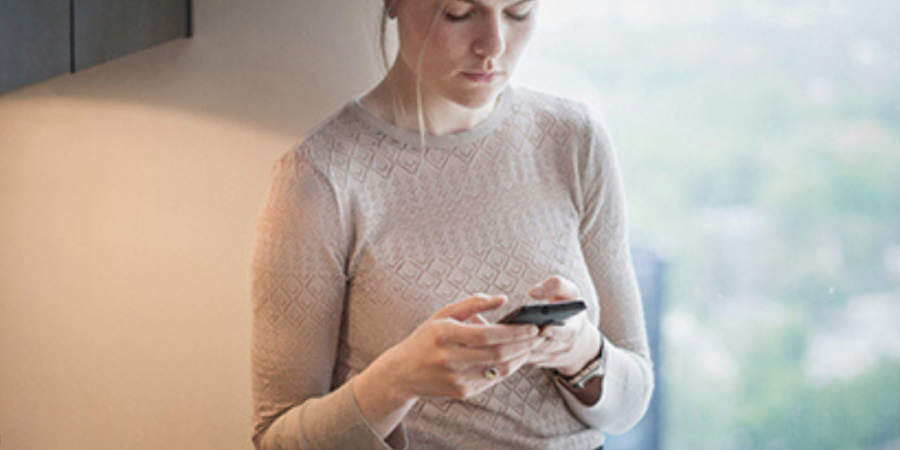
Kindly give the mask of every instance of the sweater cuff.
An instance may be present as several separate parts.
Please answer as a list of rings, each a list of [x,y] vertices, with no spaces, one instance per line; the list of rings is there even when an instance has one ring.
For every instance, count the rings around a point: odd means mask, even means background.
[[[607,340],[603,351],[607,352],[606,372],[603,378],[601,396],[597,403],[590,405],[584,404],[556,380],[557,387],[572,414],[587,426],[611,433],[618,434],[626,431],[638,423],[648,408],[654,385],[653,373],[649,361],[635,353],[621,349]]]
[[[291,409],[278,418],[260,438],[256,444],[259,449],[324,450],[358,449],[373,450],[407,450],[408,446],[406,429],[402,422],[392,432],[386,439],[382,439],[366,419],[357,404],[353,392],[352,379],[336,390],[323,397],[309,399],[297,407]]]
[[[348,449],[406,450],[408,446],[406,430],[402,422],[392,432],[386,439],[382,439],[364,416],[356,401],[352,387],[354,379],[351,379],[329,395],[327,402],[322,398],[309,400],[300,418],[301,428],[309,448],[318,450],[333,449]]]

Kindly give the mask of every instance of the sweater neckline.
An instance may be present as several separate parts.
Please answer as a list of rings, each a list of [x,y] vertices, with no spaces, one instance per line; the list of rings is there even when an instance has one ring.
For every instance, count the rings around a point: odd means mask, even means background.
[[[426,148],[452,148],[472,143],[489,135],[497,129],[508,115],[514,90],[511,85],[507,85],[501,93],[496,108],[486,119],[471,128],[454,133],[439,135],[426,133],[425,138]],[[418,148],[421,144],[421,139],[418,131],[400,127],[381,118],[368,110],[359,101],[364,94],[360,94],[349,102],[347,109],[365,123],[402,143]]]

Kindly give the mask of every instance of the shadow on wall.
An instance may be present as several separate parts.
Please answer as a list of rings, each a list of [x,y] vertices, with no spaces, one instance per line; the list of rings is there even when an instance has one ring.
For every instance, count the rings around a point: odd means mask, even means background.
[[[249,261],[255,221],[274,159],[327,113],[376,81],[380,72],[374,48],[377,13],[366,0],[274,0],[254,3],[243,0],[195,0],[195,38],[174,41],[71,75],[65,75],[0,96],[0,310],[0,425],[4,448],[31,450],[62,448],[74,450],[250,449],[249,372]]]

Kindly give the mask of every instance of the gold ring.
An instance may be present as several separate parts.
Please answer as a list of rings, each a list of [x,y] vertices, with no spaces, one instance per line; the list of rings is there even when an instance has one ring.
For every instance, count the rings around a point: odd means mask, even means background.
[[[493,380],[497,378],[499,374],[496,368],[492,367],[488,367],[483,373],[484,377],[489,380]]]

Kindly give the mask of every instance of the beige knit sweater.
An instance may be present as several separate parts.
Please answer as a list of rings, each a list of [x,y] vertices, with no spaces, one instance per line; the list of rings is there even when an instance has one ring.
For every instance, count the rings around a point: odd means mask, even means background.
[[[260,219],[253,265],[253,336],[252,351],[255,445],[265,449],[547,449],[586,450],[603,443],[603,432],[621,432],[631,427],[644,415],[654,386],[642,310],[627,241],[625,196],[615,153],[605,129],[578,103],[510,85],[490,118],[470,130],[450,135],[428,136],[426,149],[420,149],[419,134],[382,121],[353,100],[310,133],[300,146],[278,160]],[[443,306],[476,292],[509,295],[508,308],[485,316],[490,320],[529,300],[527,289],[552,275],[560,275],[575,282],[589,305],[588,316],[608,339],[608,371],[599,403],[587,407],[557,385],[544,370],[528,366],[478,396],[465,400],[431,398],[419,400],[387,441],[378,437],[359,410],[352,392],[352,378]]]

